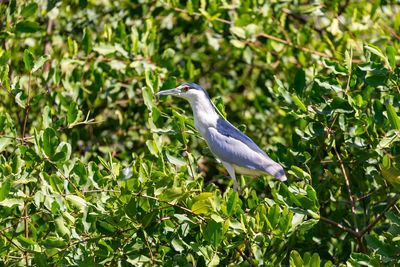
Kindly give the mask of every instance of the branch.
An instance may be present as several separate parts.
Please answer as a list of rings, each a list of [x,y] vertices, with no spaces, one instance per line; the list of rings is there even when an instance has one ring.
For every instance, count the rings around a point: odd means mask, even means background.
[[[293,43],[271,35],[264,33],[260,33],[254,36],[256,37],[261,36],[287,45],[301,50],[307,53],[315,54],[316,55],[334,60],[334,57],[331,56],[327,54],[316,51],[297,45],[293,44]],[[234,23],[233,22],[219,18],[215,18],[214,20],[227,24],[231,25]],[[184,13],[188,13],[188,11],[183,9],[178,8],[174,8],[175,11],[183,12]],[[200,16],[202,16],[202,14],[197,12],[193,12],[193,15]]]
[[[24,253],[27,253],[24,249],[13,242],[12,239],[11,239],[8,237],[7,236],[4,232],[0,230],[0,235],[4,236],[5,238],[19,250]]]
[[[45,39],[44,42],[44,55],[47,55],[48,53],[49,48],[50,50],[51,45],[49,41],[49,37],[51,34],[51,33],[53,22],[51,18],[48,18],[48,22],[47,26]],[[43,70],[44,73],[48,73],[50,68],[50,62],[52,61],[46,61]]]
[[[184,145],[184,146],[186,153],[186,158],[187,158],[190,169],[193,179],[195,179],[194,174],[193,168],[192,167],[192,163],[191,165],[188,149],[188,147],[186,143],[185,138],[183,134],[183,130],[181,129],[180,128],[180,132]]]
[[[258,266],[253,262],[253,260],[243,253],[240,249],[236,248],[235,248],[239,253],[250,265],[250,266],[254,267]]]
[[[344,5],[339,7],[338,11],[338,15],[341,15],[345,10],[349,4],[350,2],[350,0],[346,0],[345,4]]]
[[[334,221],[322,216],[320,216],[320,220],[324,222],[328,223],[335,226],[336,227],[351,234],[356,237],[358,237],[359,233],[353,230],[352,229],[345,226]]]
[[[360,232],[359,231],[360,236],[362,236],[364,235],[372,229],[379,221],[390,208],[395,205],[400,198],[400,194],[397,194],[395,198],[390,202],[389,203],[381,213],[376,217],[374,221],[367,226]]]
[[[286,8],[282,8],[282,11],[286,14],[295,19],[303,23],[303,24],[308,23],[308,21],[306,17],[298,14]],[[324,34],[326,30],[318,28],[314,26],[311,26],[312,28],[320,34]]]
[[[353,196],[351,190],[348,177],[344,167],[344,165],[340,156],[336,148],[336,143],[333,147],[337,157],[343,174],[345,179],[345,183],[348,190],[353,218],[355,230],[358,234],[358,225],[355,210],[355,201]],[[359,246],[360,251],[363,253],[365,253],[365,249],[364,245],[362,241],[362,235],[357,235],[357,242]]]
[[[340,155],[337,150],[336,145],[334,146],[333,147],[335,152],[343,174],[345,179],[345,183],[348,190],[350,200],[352,215],[353,213],[353,219],[356,232],[358,232],[358,225],[355,212],[355,203],[351,190],[348,177],[344,167],[344,165],[340,156]]]

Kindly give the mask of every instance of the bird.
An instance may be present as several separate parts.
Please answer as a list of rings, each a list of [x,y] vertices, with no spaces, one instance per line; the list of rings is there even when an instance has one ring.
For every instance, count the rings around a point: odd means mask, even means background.
[[[246,135],[218,114],[216,108],[205,89],[199,85],[194,83],[184,83],[175,88],[161,91],[155,94],[156,96],[169,95],[178,97],[188,100],[193,111],[194,123],[195,127],[206,141],[211,152],[219,159],[233,181],[233,190],[240,193],[254,182],[260,175],[270,174],[282,182],[288,180],[282,166],[273,160],[252,140]],[[238,192],[238,185],[235,172],[246,176],[255,177],[250,181]]]

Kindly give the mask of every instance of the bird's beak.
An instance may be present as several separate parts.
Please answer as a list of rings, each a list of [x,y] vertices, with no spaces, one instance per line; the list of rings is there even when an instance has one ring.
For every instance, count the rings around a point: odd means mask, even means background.
[[[173,89],[161,91],[155,94],[156,95],[158,96],[163,95],[172,95],[179,96],[181,92],[181,90],[177,88],[175,88]]]

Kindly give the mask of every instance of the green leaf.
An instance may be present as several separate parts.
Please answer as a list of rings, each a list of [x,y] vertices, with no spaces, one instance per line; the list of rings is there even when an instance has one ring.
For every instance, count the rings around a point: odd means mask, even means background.
[[[142,88],[142,94],[144,102],[144,103],[151,112],[153,105],[154,107],[154,101],[152,92],[150,87],[146,87]],[[151,83],[151,81],[147,82],[150,83]]]
[[[52,128],[46,128],[42,136],[42,143],[41,145],[44,152],[50,159],[54,154],[58,145],[58,140],[57,135],[54,129]]]
[[[395,183],[400,184],[400,170],[394,167],[390,167],[388,168],[382,168],[382,176],[386,179],[391,183]]]
[[[375,46],[371,44],[368,45],[364,47],[366,48],[366,49],[372,53],[378,56],[384,60],[387,66],[391,69],[391,66],[388,60],[388,59],[382,52],[379,48],[380,47]]]
[[[47,238],[47,239],[40,241],[40,244],[45,247],[48,248],[54,248],[58,247],[61,248],[67,245],[67,241],[61,239]]]
[[[48,55],[44,55],[42,56],[37,60],[35,62],[33,67],[32,72],[35,72],[42,67],[44,63],[48,61],[50,58],[50,56]]]
[[[1,137],[0,140],[0,152],[4,151],[8,145],[12,144],[13,142],[13,138],[7,137]]]
[[[115,232],[116,232],[117,229],[109,223],[105,221],[101,220],[97,220],[96,222],[96,226],[100,233],[101,232],[103,234],[111,234]]]
[[[147,214],[141,219],[141,223],[143,228],[147,228],[154,220],[157,214],[157,213],[158,212],[154,211],[152,212],[151,212]]]
[[[289,263],[290,261],[290,266],[301,267],[303,267],[303,261],[300,255],[296,250],[292,250],[290,254]]]
[[[171,242],[171,244],[175,251],[179,252],[180,254],[183,250],[184,251],[183,243],[182,240],[174,238]]]
[[[291,225],[292,220],[293,216],[293,213],[289,211],[287,207],[284,207],[284,208],[281,215],[279,223],[279,227],[282,233],[285,234],[287,233]]]
[[[293,101],[295,104],[301,111],[306,112],[308,111],[306,106],[303,103],[297,96],[298,95],[293,95]]]
[[[34,65],[34,58],[31,52],[27,49],[25,49],[24,52],[23,58],[25,65],[26,70],[31,71],[33,69]]]
[[[297,69],[294,81],[294,88],[297,94],[302,95],[304,88],[305,90],[306,84],[306,77],[305,72],[303,69],[299,68],[300,69]]]
[[[233,39],[231,39],[230,42],[233,46],[240,49],[245,47],[245,46],[244,42],[243,42],[239,40]]]
[[[66,227],[64,219],[62,216],[59,216],[54,220],[55,224],[55,228],[60,237],[64,237],[68,239],[70,238],[68,238],[71,234],[70,229]]]
[[[226,202],[227,208],[227,212],[229,216],[231,216],[235,214],[237,208],[238,200],[239,202],[239,197],[237,192],[231,192],[231,194],[229,196],[227,203]]]
[[[233,27],[230,27],[230,32],[238,37],[242,39],[245,39],[246,38],[246,34],[244,29],[240,27],[231,26]]]
[[[35,15],[38,10],[38,4],[34,2],[28,4],[22,9],[21,14],[22,17],[27,18]]]
[[[395,108],[391,105],[389,104],[387,107],[387,113],[389,121],[392,127],[393,128],[398,131],[400,131],[400,119],[397,114]]]
[[[310,263],[309,267],[310,266],[311,267],[320,267],[320,258],[318,254],[319,253],[314,253],[311,258]]]
[[[268,209],[267,216],[269,222],[270,222],[272,229],[275,229],[279,221],[280,215],[280,209],[278,205],[276,204],[274,205]]]
[[[28,237],[22,236],[24,235],[19,235],[17,238],[19,242],[20,242],[22,246],[26,248],[32,246],[32,245],[36,245],[36,242],[32,239]]]
[[[341,92],[342,90],[340,83],[335,79],[331,78],[321,77],[316,77],[314,80],[319,86],[328,90],[334,91],[337,92]]]
[[[85,210],[84,209],[87,205],[86,201],[82,198],[76,195],[67,195],[65,198],[70,202],[73,207],[77,208],[81,211]]]
[[[223,234],[223,223],[221,222],[217,222],[212,219],[210,220],[209,220],[206,228],[204,232],[204,237],[206,241],[207,241],[215,248],[219,245],[222,240]]]
[[[76,122],[78,118],[78,110],[77,103],[75,102],[71,102],[69,106],[67,116],[67,120],[68,124],[71,124]]]
[[[389,64],[393,70],[396,66],[396,60],[395,58],[396,52],[395,48],[391,46],[387,46],[386,49],[386,53],[389,63]]]
[[[35,253],[34,261],[36,265],[36,266],[41,267],[47,267],[50,265],[48,265],[46,256],[42,253]]]
[[[193,15],[193,5],[192,0],[188,0],[186,4],[186,8],[187,10],[190,15]]]
[[[194,213],[199,214],[209,215],[211,213],[212,209],[211,203],[210,199],[213,197],[212,193],[207,192],[203,192],[196,196],[193,200],[191,209]]]
[[[323,62],[325,67],[331,70],[334,74],[338,74],[343,75],[347,74],[345,67],[340,64],[337,62],[326,59]],[[344,53],[348,53],[347,51]]]
[[[93,47],[92,42],[92,32],[91,28],[87,27],[84,30],[84,35],[82,41],[82,45],[84,52],[85,50],[86,55],[90,54],[90,51],[91,53]]]
[[[163,192],[159,197],[160,200],[164,201],[168,201],[177,200],[181,198],[183,196],[184,192],[183,188],[179,187],[172,187],[174,188],[169,188],[163,191]]]
[[[10,179],[6,179],[2,184],[0,188],[0,201],[2,201],[6,199],[10,191],[11,187],[11,181]]]
[[[40,28],[38,23],[37,22],[29,21],[23,21],[18,23],[17,23],[15,27],[16,31],[23,33],[33,33],[39,30]]]

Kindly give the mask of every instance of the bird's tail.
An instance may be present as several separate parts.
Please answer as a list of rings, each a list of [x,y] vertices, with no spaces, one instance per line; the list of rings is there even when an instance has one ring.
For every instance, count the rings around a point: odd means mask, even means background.
[[[280,181],[282,182],[287,180],[287,178],[284,171],[282,166],[277,163],[272,167],[272,173],[270,173]]]

